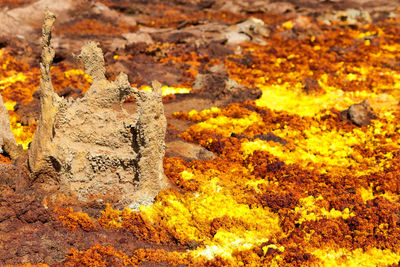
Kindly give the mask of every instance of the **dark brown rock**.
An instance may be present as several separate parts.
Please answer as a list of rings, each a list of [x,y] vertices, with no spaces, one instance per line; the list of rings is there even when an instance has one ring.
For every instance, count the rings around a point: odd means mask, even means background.
[[[311,78],[306,78],[302,80],[303,85],[304,83],[303,91],[307,93],[307,94],[318,93],[323,93],[324,91],[324,89],[320,86],[319,81]]]
[[[231,133],[231,137],[233,137],[238,139],[242,139],[246,138],[249,140],[259,139],[265,141],[271,141],[279,143],[283,145],[289,144],[288,143],[288,141],[276,135],[271,132],[266,133],[268,134],[262,134],[254,135],[254,137],[252,138],[244,134]]]
[[[196,78],[195,83],[193,86],[194,94],[203,97],[212,99],[214,101],[221,100],[227,104],[229,103],[238,102],[246,100],[254,100],[259,98],[262,94],[261,90],[257,87],[253,88],[248,87],[240,84],[233,80],[229,78],[229,75],[224,65],[216,65],[206,70],[205,74],[198,74]]]
[[[231,137],[236,138],[240,140],[241,139],[247,138],[248,139],[252,139],[246,135],[243,134],[231,133]]]
[[[271,141],[279,143],[283,145],[289,144],[288,143],[288,141],[270,132],[266,134],[262,134],[256,135],[254,137],[255,140],[257,138],[264,141]]]

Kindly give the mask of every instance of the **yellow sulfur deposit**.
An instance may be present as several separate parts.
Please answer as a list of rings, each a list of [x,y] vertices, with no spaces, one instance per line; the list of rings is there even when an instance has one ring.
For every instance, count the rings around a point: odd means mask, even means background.
[[[162,86],[162,95],[164,96],[178,94],[185,94],[190,93],[191,89],[192,88],[178,87]],[[143,86],[139,89],[146,91],[150,91],[152,90],[150,86]]]
[[[66,71],[65,70],[64,74],[67,79],[72,79],[74,77],[82,77],[90,83],[92,83],[92,81],[91,76],[90,76],[83,71],[84,70],[78,69],[71,69]]]
[[[211,258],[217,255],[226,256],[230,256],[234,250],[249,249],[254,245],[263,243],[281,234],[278,217],[267,209],[261,208],[254,208],[250,209],[248,205],[240,204],[231,198],[229,190],[219,185],[219,180],[216,176],[208,182],[201,186],[195,194],[177,198],[173,195],[164,195],[160,202],[156,203],[154,206],[142,207],[141,211],[144,216],[152,221],[156,221],[162,214],[164,223],[171,229],[184,236],[181,237],[188,240],[194,239],[203,242],[205,247],[192,252],[195,255],[200,255]],[[218,218],[223,218],[243,223],[229,228],[223,227],[217,230],[212,237],[205,231],[209,231],[207,225]],[[190,176],[186,172],[184,176]]]
[[[328,211],[324,208],[325,207],[321,208],[316,205],[316,201],[322,200],[324,198],[321,196],[314,198],[313,196],[309,196],[299,200],[299,206],[295,206],[294,213],[297,214],[300,218],[295,222],[301,224],[302,222],[311,220],[316,221],[322,218],[326,218],[330,219],[339,218],[348,219],[348,218],[356,216],[353,212],[350,212],[349,208],[345,208],[342,212],[334,209]]]

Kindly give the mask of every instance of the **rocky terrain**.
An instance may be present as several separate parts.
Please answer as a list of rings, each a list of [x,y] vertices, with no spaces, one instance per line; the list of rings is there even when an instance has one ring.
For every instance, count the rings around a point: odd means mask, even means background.
[[[0,0],[0,90],[2,97],[0,105],[0,265],[51,266],[252,266],[275,265],[294,266],[316,264],[386,266],[400,264],[400,252],[399,151],[400,46],[400,1],[337,0],[237,1],[202,0],[172,1],[94,1]],[[42,32],[46,8],[58,18]]]

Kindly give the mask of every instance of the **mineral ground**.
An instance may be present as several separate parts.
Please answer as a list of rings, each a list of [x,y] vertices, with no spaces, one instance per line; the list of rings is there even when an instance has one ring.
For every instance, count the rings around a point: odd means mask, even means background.
[[[5,0],[0,2],[0,92],[10,116],[10,126],[17,142],[24,149],[4,151],[0,156],[0,266],[398,266],[400,262],[400,14],[400,0],[330,0],[289,0],[283,1],[231,0],[115,1]],[[105,55],[106,77],[112,82],[121,71],[127,73],[130,85],[149,91],[152,80],[161,81],[167,126],[164,171],[172,186],[158,194],[154,204],[134,210],[120,204],[111,197],[101,201],[93,194],[91,202],[81,203],[62,194],[48,196],[26,167],[27,150],[33,138],[39,118],[40,30],[46,6],[58,15],[52,42],[55,49],[52,80],[56,92],[63,98],[81,98],[93,82],[73,55],[88,41],[98,41]],[[121,106],[130,113],[136,113],[135,101],[131,97]]]

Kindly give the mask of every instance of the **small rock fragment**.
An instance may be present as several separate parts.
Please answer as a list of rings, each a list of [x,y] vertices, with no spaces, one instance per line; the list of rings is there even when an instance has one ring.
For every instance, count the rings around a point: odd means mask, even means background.
[[[251,37],[245,34],[237,32],[230,32],[226,34],[227,42],[228,45],[232,45],[241,43],[248,42],[251,40]]]
[[[250,18],[245,21],[241,23],[235,25],[228,28],[228,31],[225,36],[227,40],[227,45],[235,45],[240,43],[249,41],[263,45],[267,44],[263,39],[263,37],[268,37],[270,33],[269,29],[266,26],[262,20],[254,18]]]
[[[266,133],[268,134],[263,134],[255,135],[254,138],[255,139],[257,138],[264,141],[272,141],[284,145],[288,144],[288,141],[276,135],[271,132]]]
[[[140,43],[153,44],[154,42],[150,34],[143,32],[140,32],[136,33],[125,33],[121,35],[127,40],[127,45],[135,44],[136,43]]]
[[[240,140],[241,139],[242,139],[246,138],[250,140],[251,138],[248,136],[244,134],[231,133],[231,136],[230,137],[236,138]]]
[[[342,119],[351,121],[356,125],[361,127],[362,126],[370,124],[371,119],[376,119],[377,117],[373,111],[373,110],[368,101],[369,100],[365,100],[359,103],[353,104],[347,109],[343,111],[342,111],[341,115]]]
[[[356,9],[348,8],[350,9],[336,11],[336,10],[322,16],[322,21],[327,24],[331,24],[332,21],[339,21],[344,24],[351,25],[363,25],[371,23],[372,21],[371,17],[368,11],[361,9]]]
[[[303,85],[304,83],[303,91],[307,93],[307,94],[318,93],[323,93],[324,91],[324,90],[319,83],[318,80],[317,80],[310,78],[306,78],[302,80]]]
[[[250,140],[259,139],[265,141],[272,141],[278,143],[279,143],[285,146],[287,143],[288,145],[288,141],[276,135],[271,132],[266,133],[268,134],[262,134],[254,135],[254,137],[252,138],[246,135],[242,134],[232,133],[231,136],[232,137],[239,139],[243,139],[246,138]]]

